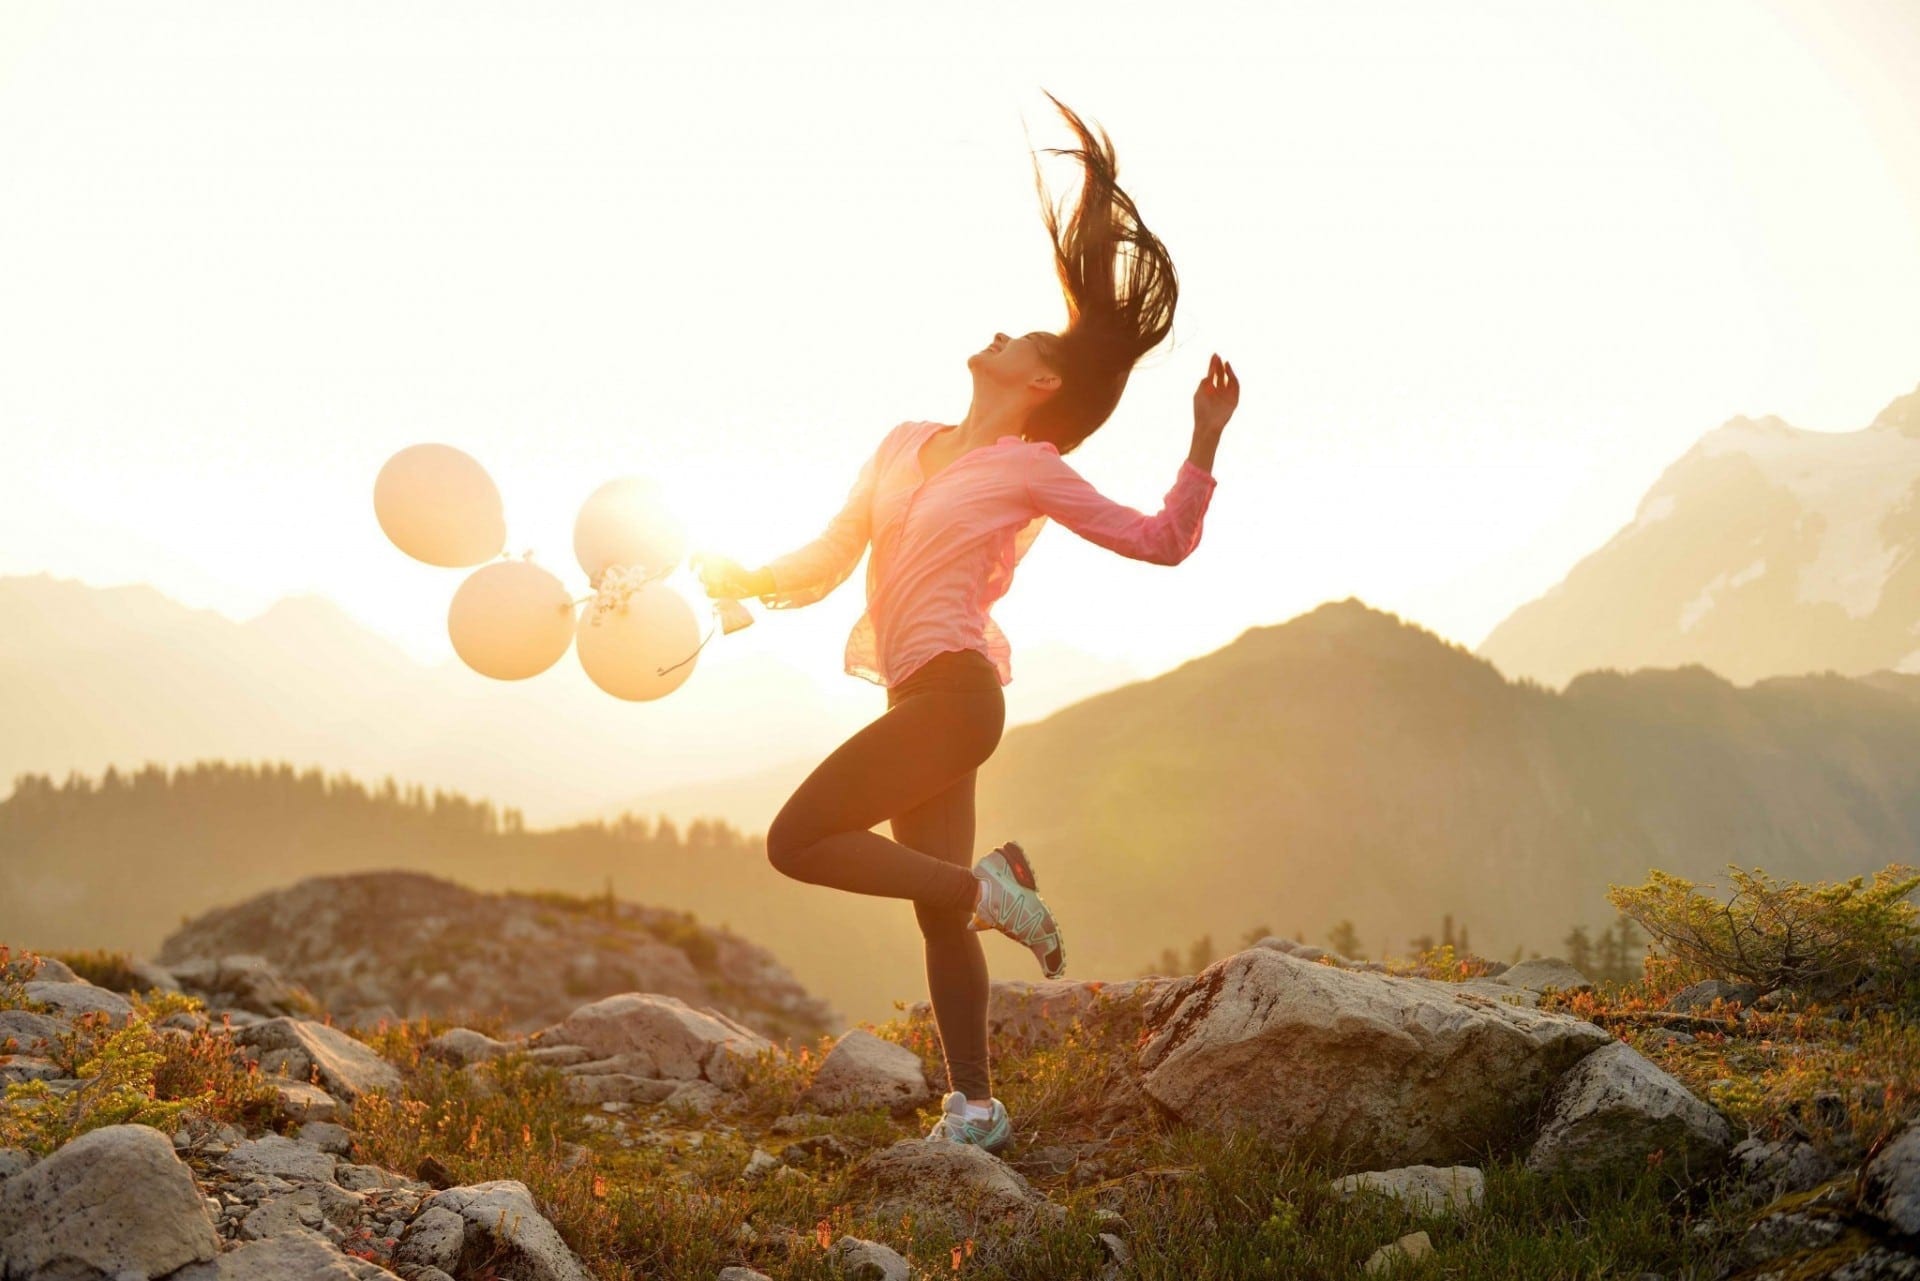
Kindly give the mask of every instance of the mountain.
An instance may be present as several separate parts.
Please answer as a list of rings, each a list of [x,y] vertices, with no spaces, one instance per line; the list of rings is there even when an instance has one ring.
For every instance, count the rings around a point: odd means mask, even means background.
[[[810,750],[822,756],[866,719],[861,708],[833,701],[803,672],[758,654],[720,655],[670,698],[643,704],[621,703],[593,687],[570,654],[546,673],[523,682],[492,682],[453,662],[424,666],[320,596],[289,597],[244,624],[176,602],[147,586],[96,587],[43,574],[0,578],[0,716],[0,781],[28,772],[86,774],[200,760],[282,760],[370,777],[388,774],[419,784],[508,798],[536,822],[561,821],[636,794],[638,779],[658,790],[783,764]],[[741,724],[740,707],[752,707],[751,726]]]
[[[980,773],[980,848],[1015,837],[1034,858],[1042,894],[1059,910],[1073,973],[1113,976],[1203,932],[1228,943],[1256,926],[1317,941],[1341,917],[1355,921],[1367,955],[1401,951],[1449,911],[1487,956],[1521,945],[1553,952],[1573,923],[1608,923],[1607,884],[1644,882],[1650,867],[1721,885],[1728,860],[1809,881],[1865,874],[1920,847],[1920,677],[1780,676],[1741,689],[1703,666],[1582,673],[1561,692],[1504,677],[1494,665],[1420,627],[1349,598],[1265,628],[1151,680],[1095,697],[1008,736]]]
[[[1576,672],[1698,663],[1743,684],[1772,675],[1827,671],[1856,676],[1880,670],[1920,671],[1920,389],[1892,402],[1868,427],[1843,434],[1800,430],[1775,417],[1735,418],[1704,436],[1664,471],[1641,500],[1634,519],[1542,596],[1523,605],[1493,629],[1475,651],[1507,673],[1561,686]]]

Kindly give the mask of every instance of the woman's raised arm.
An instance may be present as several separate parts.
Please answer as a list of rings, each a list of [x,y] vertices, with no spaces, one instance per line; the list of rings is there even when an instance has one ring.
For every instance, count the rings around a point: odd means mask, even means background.
[[[1152,516],[1105,497],[1049,446],[1036,450],[1028,472],[1028,488],[1035,510],[1054,519],[1087,540],[1131,558],[1166,565],[1178,564],[1196,548],[1201,538],[1204,515],[1217,483],[1213,475],[1190,460],[1184,460],[1159,512]]]
[[[768,588],[757,597],[767,608],[795,608],[819,601],[845,581],[859,561],[869,542],[871,505],[883,455],[902,425],[891,432],[865,461],[842,506],[819,537],[799,549],[769,561],[760,572],[768,577]]]

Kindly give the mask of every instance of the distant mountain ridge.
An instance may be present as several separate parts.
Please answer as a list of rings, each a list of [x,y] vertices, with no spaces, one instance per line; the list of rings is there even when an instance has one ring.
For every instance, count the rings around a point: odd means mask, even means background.
[[[1739,683],[1808,671],[1920,673],[1920,388],[1891,402],[1868,427],[1842,434],[1800,430],[1775,417],[1733,419],[1705,435],[1665,470],[1642,498],[1633,521],[1576,564],[1560,583],[1516,610],[1491,631],[1476,651],[1508,673],[1559,686],[1580,671],[1700,663]]]

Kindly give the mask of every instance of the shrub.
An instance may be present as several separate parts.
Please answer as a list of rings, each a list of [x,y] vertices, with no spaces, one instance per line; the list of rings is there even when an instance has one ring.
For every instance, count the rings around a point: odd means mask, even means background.
[[[1764,993],[1786,988],[1816,1000],[1849,993],[1866,980],[1908,985],[1888,994],[1911,1000],[1912,948],[1919,942],[1914,905],[1904,898],[1920,884],[1920,870],[1898,862],[1876,872],[1870,886],[1858,875],[1843,883],[1775,882],[1763,870],[1727,865],[1738,890],[1724,905],[1699,892],[1701,885],[1654,869],[1641,887],[1609,886],[1607,900],[1646,930],[1675,963],[1661,968],[1672,982],[1690,982],[1713,978],[1750,982]]]
[[[55,952],[51,955],[71,968],[77,976],[94,985],[118,992],[127,993],[138,990],[141,985],[131,966],[131,959],[128,953],[101,950]]]

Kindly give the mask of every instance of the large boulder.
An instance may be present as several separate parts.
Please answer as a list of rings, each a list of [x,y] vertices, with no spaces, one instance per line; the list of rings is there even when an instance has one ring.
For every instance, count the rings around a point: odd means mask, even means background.
[[[825,1058],[799,1101],[800,1106],[826,1113],[837,1113],[878,1105],[896,1113],[910,1112],[934,1096],[919,1055],[901,1045],[882,1038],[865,1029],[857,1027],[842,1034]]]
[[[209,1211],[187,1167],[180,1162],[169,1139],[153,1127],[129,1124],[103,1127],[79,1136],[36,1164],[0,1183],[0,1278],[158,1276],[215,1256],[219,1242]]]
[[[533,1045],[573,1045],[587,1050],[594,1061],[608,1063],[608,1070],[639,1077],[707,1080],[729,1088],[738,1083],[747,1065],[760,1053],[774,1049],[771,1041],[716,1009],[692,1007],[678,997],[634,992],[612,996],[577,1009],[565,1020],[532,1036]]]
[[[131,1014],[133,1008],[126,998],[115,992],[83,981],[76,982],[36,981],[24,983],[24,993],[28,999],[46,1006],[59,1016],[70,1019],[84,1014],[104,1013],[111,1025],[117,1026],[124,1023]]]
[[[1660,1149],[1662,1165],[1680,1181],[1721,1166],[1731,1144],[1731,1127],[1720,1113],[1694,1096],[1677,1080],[1624,1042],[1614,1041],[1582,1059],[1551,1091],[1545,1107],[1547,1118],[1525,1162],[1535,1174],[1562,1170],[1581,1173],[1609,1170],[1628,1172],[1645,1167],[1652,1153]]]
[[[398,1070],[368,1046],[333,1027],[314,1021],[289,1018],[276,1018],[234,1030],[234,1042],[258,1052],[258,1060],[263,1071],[285,1075],[304,1082],[317,1073],[319,1084],[334,1098],[350,1102],[373,1089],[397,1090],[403,1081]]]
[[[1145,1094],[1180,1120],[1224,1132],[1251,1131],[1277,1143],[1316,1145],[1363,1169],[1470,1160],[1491,1148],[1516,1148],[1532,1129],[1540,1102],[1563,1073],[1613,1037],[1586,1021],[1506,1003],[1455,984],[1326,966],[1271,949],[1255,948],[1232,955],[1157,994],[1145,1008],[1149,1037],[1136,1056]]]
[[[455,1266],[442,1269],[459,1277],[484,1260],[494,1274],[524,1281],[595,1281],[590,1273],[546,1218],[539,1213],[526,1186],[517,1180],[499,1180],[443,1190],[421,1202],[419,1215],[437,1208],[459,1215],[464,1227]],[[445,1233],[445,1220],[440,1221],[440,1230]]]
[[[1501,986],[1524,989],[1539,994],[1551,989],[1566,991],[1591,990],[1593,986],[1590,980],[1568,961],[1557,957],[1536,957],[1513,965],[1486,980]]]
[[[217,957],[199,957],[178,961],[168,972],[180,988],[205,1000],[212,1009],[236,1009],[271,1018],[312,1012],[317,1003],[305,988],[288,980],[266,957],[249,954],[230,954]]]

